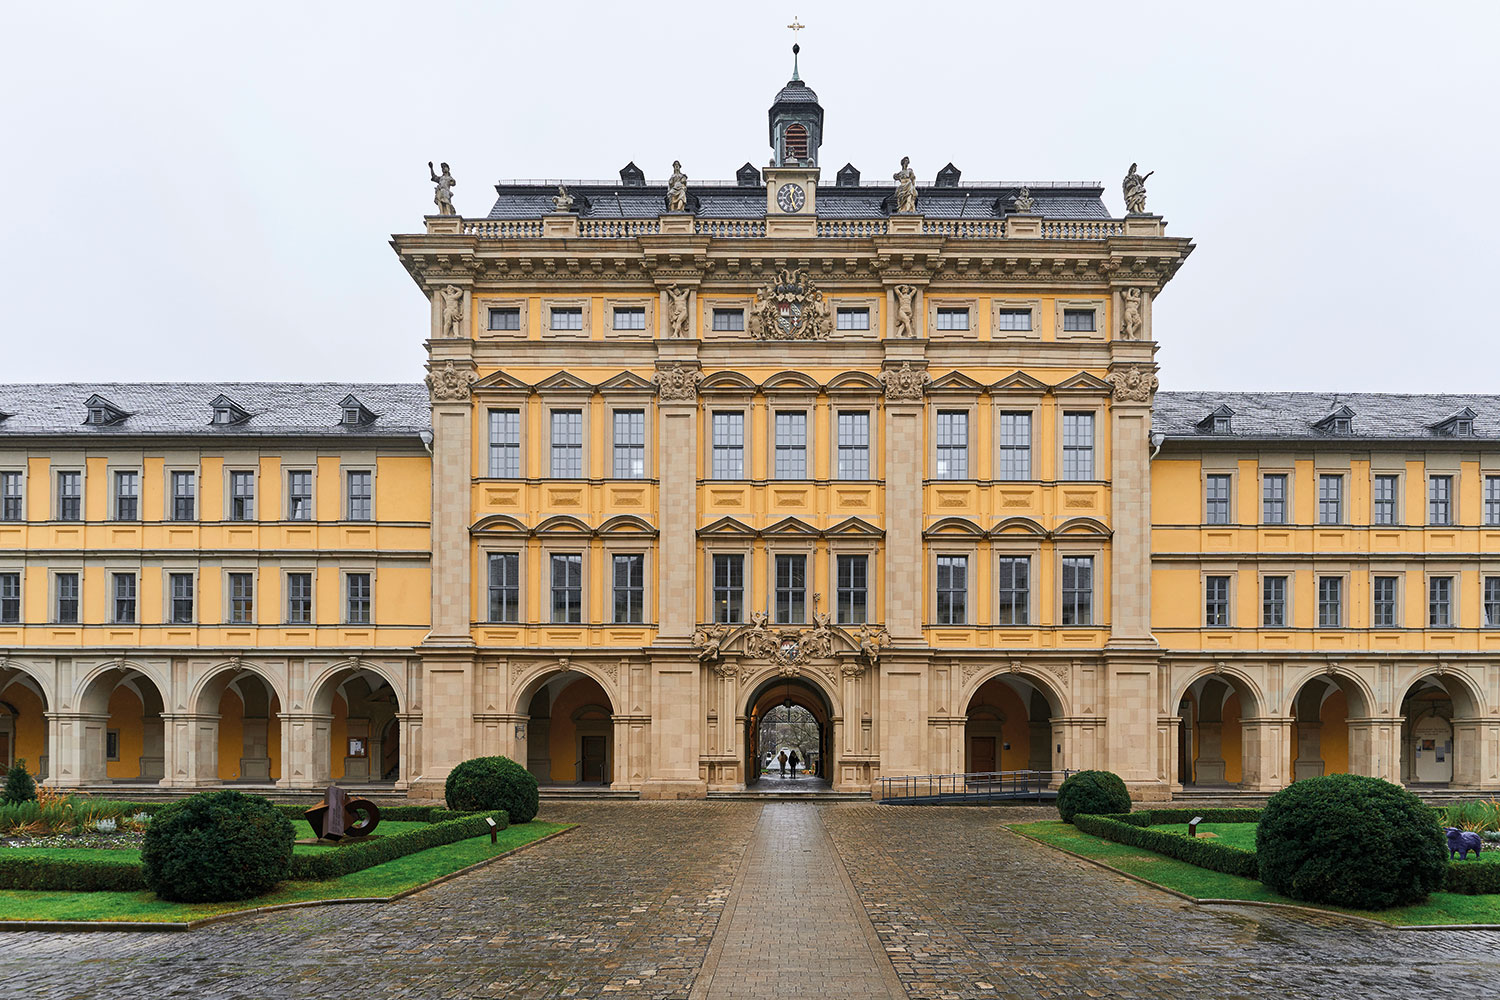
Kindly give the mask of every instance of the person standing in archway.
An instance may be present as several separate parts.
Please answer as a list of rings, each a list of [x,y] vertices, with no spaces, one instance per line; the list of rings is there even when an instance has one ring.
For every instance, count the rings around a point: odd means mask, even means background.
[[[791,777],[795,779],[797,776],[797,771],[800,761],[799,753],[794,749],[789,756],[789,761],[791,772]]]
[[[778,759],[780,767],[780,777],[785,778],[786,776],[788,760],[788,756],[785,750],[781,750],[779,754]]]

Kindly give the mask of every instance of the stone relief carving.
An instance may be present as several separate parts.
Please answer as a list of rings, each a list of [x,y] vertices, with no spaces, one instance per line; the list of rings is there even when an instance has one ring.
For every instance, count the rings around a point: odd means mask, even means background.
[[[441,302],[441,327],[445,336],[451,338],[463,338],[463,290],[457,286],[447,285],[439,291]]]
[[[1032,212],[1034,205],[1034,200],[1031,196],[1028,187],[1022,187],[1013,199],[1015,211],[1020,214],[1028,214]]]
[[[895,195],[895,209],[897,213],[907,214],[916,212],[917,196],[916,175],[909,165],[909,157],[902,156],[901,167],[892,177],[897,183]]]
[[[834,682],[841,676],[858,676],[877,664],[881,650],[890,644],[889,633],[882,627],[862,626],[859,633],[853,636],[833,623],[830,614],[818,610],[819,594],[813,594],[812,626],[774,625],[765,611],[752,612],[748,624],[737,629],[723,624],[700,625],[695,628],[692,644],[698,651],[700,661],[708,664],[723,676],[738,676],[754,672],[725,657],[730,640],[741,641],[744,655],[754,660],[769,660],[784,676],[793,676],[802,668],[817,669]]]
[[[1137,164],[1132,162],[1122,184],[1123,192],[1128,214],[1144,214],[1146,210],[1146,195],[1145,182],[1155,171],[1149,172],[1143,176],[1138,173]]]
[[[665,401],[696,401],[698,383],[703,377],[700,369],[677,365],[671,367],[659,369],[652,377],[652,381],[657,385],[659,397]]]
[[[555,213],[564,213],[571,212],[575,203],[575,199],[567,193],[566,186],[559,184],[557,194],[552,198]]]
[[[831,329],[830,308],[821,291],[815,287],[804,269],[788,269],[782,268],[757,293],[755,303],[751,310],[750,332],[754,338],[772,340],[802,340],[827,338]]]
[[[673,172],[668,180],[667,201],[667,208],[669,212],[684,212],[688,210],[687,175],[682,171],[680,161],[673,161]]]
[[[896,286],[893,290],[896,298],[895,333],[897,338],[914,338],[914,331],[913,327],[916,293],[916,288],[910,285],[903,284]]]
[[[724,642],[732,631],[729,625],[721,623],[696,626],[692,640],[692,645],[699,649],[699,658],[701,662],[716,663],[722,659]]]
[[[873,630],[867,624],[860,628],[856,640],[860,656],[868,667],[873,668],[878,665],[881,651],[889,646],[891,642],[890,634],[883,626]],[[846,673],[850,672],[846,666]]]
[[[440,164],[441,174],[434,171],[432,161],[429,161],[429,171],[431,180],[435,187],[434,196],[434,202],[440,216],[452,216],[456,214],[452,199],[452,191],[456,184],[456,180],[451,176],[449,165],[445,162]]]
[[[448,360],[441,369],[433,370],[424,378],[433,401],[447,402],[467,400],[470,395],[470,388],[477,379],[477,375],[473,371],[457,368],[452,360]]]
[[[1124,290],[1123,295],[1122,339],[1129,340],[1136,340],[1140,339],[1143,326],[1143,294],[1141,288],[1131,287]]]
[[[1113,387],[1113,398],[1118,401],[1149,402],[1160,381],[1149,366],[1125,366],[1110,372],[1106,378]]]
[[[668,339],[683,339],[688,337],[690,316],[689,305],[689,290],[674,284],[666,288],[668,312]]]
[[[877,376],[885,388],[885,399],[893,401],[919,401],[923,398],[925,386],[932,378],[925,369],[913,369],[909,361],[903,361],[901,369],[885,369]]]

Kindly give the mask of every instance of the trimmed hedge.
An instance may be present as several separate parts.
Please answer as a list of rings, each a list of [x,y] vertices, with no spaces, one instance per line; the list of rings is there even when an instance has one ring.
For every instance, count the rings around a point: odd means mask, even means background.
[[[290,878],[300,880],[327,880],[356,872],[417,852],[486,834],[490,831],[485,817],[493,815],[500,830],[509,826],[505,813],[475,814],[388,836],[348,840],[335,847],[320,849],[315,853],[293,854]]]
[[[1444,876],[1443,891],[1467,895],[1500,894],[1500,859],[1493,861],[1449,861]]]
[[[140,862],[123,860],[76,860],[29,855],[22,849],[0,849],[0,888],[18,890],[54,890],[83,892],[106,891],[139,891],[147,889]],[[99,855],[109,855],[111,851],[99,850]]]
[[[1128,791],[1122,779],[1112,772],[1095,770],[1078,771],[1066,779],[1059,788],[1056,802],[1060,817],[1065,822],[1071,823],[1078,814],[1110,815],[1129,813],[1132,804]]]
[[[507,757],[495,756],[469,759],[459,763],[449,772],[445,784],[445,800],[449,809],[457,811],[492,810],[503,809],[512,823],[521,824],[529,822],[536,816],[539,806],[538,780],[526,768]]]
[[[294,836],[292,824],[265,799],[228,789],[194,795],[158,813],[147,828],[141,852],[141,867],[145,884],[161,899],[179,902],[216,902],[246,899],[262,895],[288,876]]]
[[[1224,844],[1214,839],[1185,837],[1179,834],[1151,829],[1151,819],[1158,813],[1190,813],[1183,820],[1173,816],[1157,821],[1164,823],[1184,822],[1211,811],[1161,810],[1129,814],[1102,815],[1082,814],[1074,816],[1073,824],[1078,830],[1112,841],[1148,850],[1210,870],[1253,879],[1257,878],[1257,857],[1255,853]],[[1238,819],[1219,819],[1214,822],[1238,822]],[[1218,810],[1223,813],[1236,810]]]

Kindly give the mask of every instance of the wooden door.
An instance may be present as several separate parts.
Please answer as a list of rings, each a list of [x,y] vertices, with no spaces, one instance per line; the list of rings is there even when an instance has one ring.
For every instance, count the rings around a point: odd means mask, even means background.
[[[605,754],[605,737],[601,735],[584,735],[582,739],[582,765],[580,779],[586,782],[590,781],[603,782],[604,778]]]
[[[971,737],[971,756],[970,771],[979,773],[996,771],[996,740],[994,736],[979,737]]]

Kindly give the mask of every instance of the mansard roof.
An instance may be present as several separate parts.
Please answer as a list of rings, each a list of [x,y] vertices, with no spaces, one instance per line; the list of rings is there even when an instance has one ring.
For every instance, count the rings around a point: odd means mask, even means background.
[[[13,415],[0,423],[0,438],[24,436],[119,437],[171,435],[203,438],[244,437],[403,437],[430,434],[430,410],[426,388],[416,383],[222,383],[0,383],[0,411]],[[107,425],[83,425],[78,416],[85,400],[96,397],[106,400],[124,415]],[[222,398],[254,416],[238,423],[213,425],[210,421],[210,402]],[[343,401],[351,395],[381,419],[367,425],[340,425]]]
[[[1474,439],[1500,440],[1500,395],[1468,394],[1408,394],[1370,393],[1162,391],[1156,395],[1152,430],[1173,439],[1349,441],[1353,440],[1446,441],[1460,440],[1439,429],[1446,421],[1465,410],[1473,411]],[[1204,415],[1224,406],[1234,413],[1231,432],[1208,435],[1203,428]],[[1332,416],[1346,413],[1352,415],[1349,433],[1336,434],[1319,426]]]

